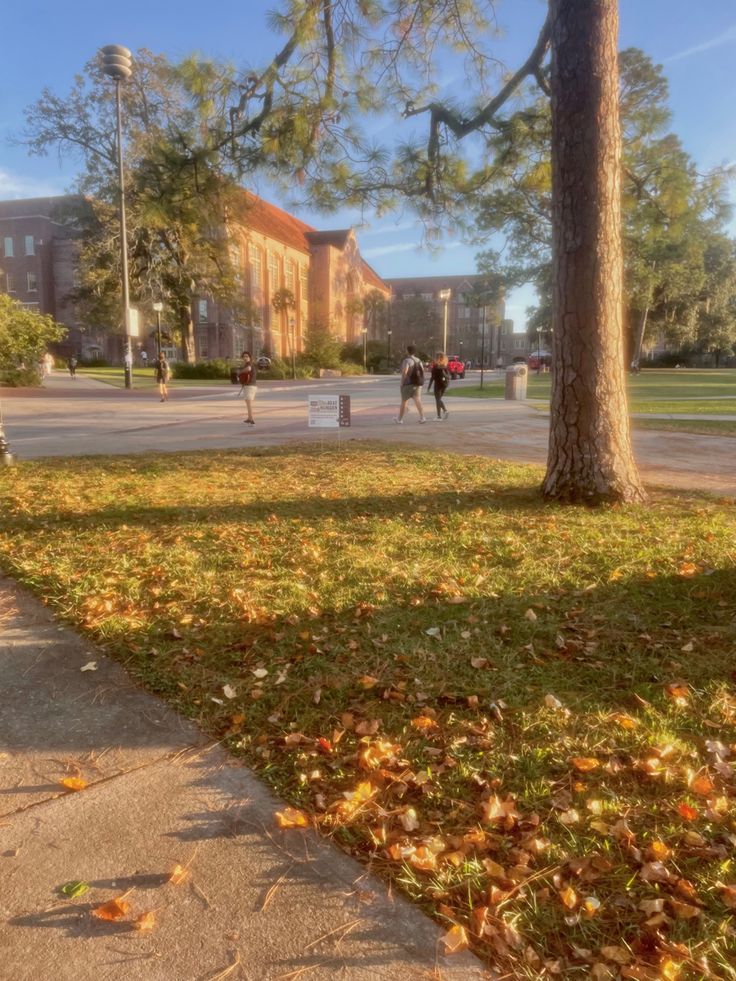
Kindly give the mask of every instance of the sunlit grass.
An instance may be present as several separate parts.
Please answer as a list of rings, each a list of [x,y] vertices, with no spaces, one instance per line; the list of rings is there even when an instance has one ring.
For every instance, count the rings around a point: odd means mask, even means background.
[[[609,948],[630,959],[631,977],[706,977],[701,958],[714,977],[733,977],[733,901],[736,784],[730,762],[736,742],[733,654],[736,647],[736,508],[733,501],[658,492],[648,507],[590,510],[541,503],[538,470],[490,460],[365,445],[327,454],[311,448],[24,463],[1,473],[0,563],[125,665],[138,680],[227,744],[326,833],[398,885],[443,923],[464,925],[479,955],[509,964],[512,977],[588,978],[597,964],[620,970]],[[661,901],[661,916],[640,906]]]

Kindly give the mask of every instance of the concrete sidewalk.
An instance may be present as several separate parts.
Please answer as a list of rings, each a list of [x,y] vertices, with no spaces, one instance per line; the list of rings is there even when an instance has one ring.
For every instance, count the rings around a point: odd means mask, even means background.
[[[0,894],[2,977],[19,981],[203,981],[223,977],[252,981],[303,978],[307,981],[400,981],[426,978],[475,981],[492,977],[468,952],[445,959],[438,927],[332,845],[310,833],[276,830],[273,813],[280,805],[247,769],[218,747],[209,745],[195,727],[133,685],[121,667],[99,654],[71,630],[59,625],[35,599],[0,577],[0,651],[4,676],[0,694]],[[150,932],[135,931],[128,922],[106,922],[90,916],[92,909],[126,892],[132,915],[154,910],[156,923]],[[91,888],[77,899],[65,899],[58,888],[71,880],[84,880]],[[89,784],[82,792],[68,793],[58,780],[79,775]],[[177,886],[168,880],[176,864],[189,866],[187,879]],[[96,670],[81,670],[92,661]]]

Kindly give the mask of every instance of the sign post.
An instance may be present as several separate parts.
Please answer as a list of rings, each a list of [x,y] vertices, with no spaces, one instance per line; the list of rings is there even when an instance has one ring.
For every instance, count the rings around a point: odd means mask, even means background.
[[[340,441],[340,429],[351,426],[350,411],[350,395],[326,394],[321,395],[317,394],[308,396],[308,428],[329,429],[336,429],[338,434],[338,446]],[[323,439],[321,443],[323,448]]]

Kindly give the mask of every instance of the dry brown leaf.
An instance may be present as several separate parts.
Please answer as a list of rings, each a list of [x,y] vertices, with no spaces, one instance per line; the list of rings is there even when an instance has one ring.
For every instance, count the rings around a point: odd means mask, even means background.
[[[600,761],[595,758],[587,757],[574,757],[569,760],[570,762],[575,769],[584,773],[590,772],[600,767]]]
[[[155,915],[153,911],[148,911],[141,914],[133,921],[132,925],[133,929],[140,931],[149,931],[153,929],[155,925]]]
[[[83,790],[88,786],[87,782],[83,779],[78,777],[67,777],[60,780],[59,784],[69,791],[76,792]]]
[[[632,961],[632,956],[629,950],[621,946],[615,945],[601,947],[600,952],[603,957],[616,963],[623,966],[628,964]]]
[[[420,731],[427,731],[438,728],[438,723],[432,718],[425,715],[421,715],[411,720],[411,726]]]
[[[677,810],[680,816],[689,821],[695,820],[698,816],[698,811],[690,805],[684,802],[677,805]]]
[[[169,876],[169,882],[175,885],[181,884],[187,877],[189,873],[187,868],[177,863],[173,868]]]
[[[92,910],[91,913],[96,918],[106,921],[116,921],[124,917],[127,913],[129,909],[129,904],[120,897],[108,902]]]
[[[442,939],[447,954],[456,954],[469,948],[469,940],[467,932],[465,928],[459,924],[455,924],[445,933]]]
[[[698,907],[672,898],[667,901],[676,918],[681,919],[691,919],[699,916],[701,911]]]
[[[736,909],[736,885],[731,885],[720,883],[715,884],[719,890],[721,900],[729,909]]]
[[[287,806],[283,811],[274,813],[278,827],[283,829],[302,828],[309,827],[309,817],[302,811],[293,807]]]
[[[690,788],[692,791],[700,796],[708,797],[713,793],[715,788],[713,783],[707,774],[701,774],[693,779],[690,784]]]
[[[558,893],[559,896],[564,906],[570,910],[575,909],[578,903],[578,897],[576,891],[570,886],[569,886]]]

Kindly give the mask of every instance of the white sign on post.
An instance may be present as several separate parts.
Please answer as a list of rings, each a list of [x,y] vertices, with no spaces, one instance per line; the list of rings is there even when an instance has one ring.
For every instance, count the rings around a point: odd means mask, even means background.
[[[308,397],[308,428],[336,428],[350,426],[350,401],[349,396],[334,394],[326,394],[322,395],[312,395]]]

